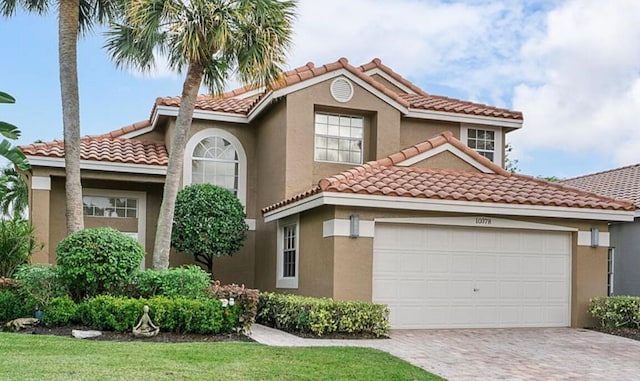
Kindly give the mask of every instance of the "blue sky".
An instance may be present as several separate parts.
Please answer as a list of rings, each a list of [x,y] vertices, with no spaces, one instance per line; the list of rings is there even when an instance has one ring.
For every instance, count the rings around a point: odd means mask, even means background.
[[[521,172],[530,175],[569,177],[640,162],[640,124],[636,115],[640,107],[640,2],[634,0],[510,1],[348,0],[301,0],[288,67],[296,67],[311,61],[320,64],[331,62],[343,56],[356,66],[375,57],[428,92],[523,111],[525,118],[524,128],[508,135]],[[0,89],[17,97],[16,105],[0,105],[0,118],[17,125],[24,133],[18,144],[28,144],[37,139],[48,140],[61,138],[62,134],[57,58],[57,21],[55,14],[44,16],[18,14],[10,19],[0,19],[0,44],[4,56],[0,62]],[[116,69],[102,48],[104,40],[100,30],[79,42],[78,62],[81,104],[81,131],[83,135],[99,134],[148,118],[155,98],[159,96],[179,95],[183,78],[160,65],[151,73],[146,74]]]

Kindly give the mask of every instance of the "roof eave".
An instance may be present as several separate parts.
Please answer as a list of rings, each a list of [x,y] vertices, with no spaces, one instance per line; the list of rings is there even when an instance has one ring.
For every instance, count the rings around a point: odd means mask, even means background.
[[[324,205],[345,206],[390,209],[411,210],[441,212],[450,212],[495,215],[557,218],[620,222],[629,222],[634,220],[635,212],[626,210],[595,209],[587,208],[546,206],[452,200],[436,200],[432,199],[391,196],[354,194],[350,193],[323,192],[264,213],[264,222],[271,222],[279,219]]]
[[[513,130],[522,128],[523,123],[523,119],[515,119],[494,117],[457,113],[410,108],[405,116],[414,118],[440,120],[445,121],[494,126],[503,127]]]
[[[80,160],[80,169],[87,170],[93,170],[109,172],[118,172],[131,173],[166,176],[167,166],[160,165],[138,164],[132,163],[110,162],[91,160]],[[65,163],[64,158],[54,157],[45,157],[41,156],[27,155],[27,158],[32,167],[37,166],[59,168],[65,168]]]

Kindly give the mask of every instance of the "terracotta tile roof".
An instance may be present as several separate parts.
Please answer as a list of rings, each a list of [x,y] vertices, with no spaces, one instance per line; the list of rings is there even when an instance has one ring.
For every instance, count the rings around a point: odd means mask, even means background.
[[[434,111],[439,111],[483,116],[519,120],[523,120],[523,116],[521,112],[481,104],[440,96],[428,95],[426,96],[410,94],[400,95],[400,97],[410,103],[410,108]]]
[[[104,137],[117,138],[132,132],[134,132],[151,126],[151,122],[148,120],[144,121],[140,121],[113,131],[103,134],[95,136],[93,137]]]
[[[562,184],[606,196],[624,200],[629,200],[634,203],[636,207],[640,208],[640,164],[627,166],[561,181]]]
[[[168,165],[168,154],[164,143],[160,142],[149,142],[130,139],[115,138],[100,136],[90,137],[89,136],[81,138],[81,159],[93,161],[126,163],[133,164],[140,164],[164,166]],[[19,147],[24,154],[30,156],[34,156],[56,158],[64,158],[64,149],[62,140],[43,143],[36,143]]]
[[[410,108],[503,118],[519,120],[524,119],[521,112],[504,109],[481,104],[428,94],[387,67],[377,58],[369,63],[356,67],[350,65],[347,59],[343,57],[335,62],[319,66],[311,62],[305,65],[283,73],[280,79],[271,84],[271,91],[276,91],[324,74],[343,69],[348,71],[396,102],[404,107]],[[249,86],[245,87],[214,97],[206,95],[199,95],[196,104],[196,109],[247,115],[269,92],[265,91],[257,95],[242,99],[242,95],[257,89]],[[363,72],[376,66],[417,93],[418,94],[398,94]],[[162,97],[157,99],[154,107],[159,105],[179,107],[180,97]]]
[[[366,72],[372,69],[377,68],[412,90],[416,93],[423,96],[430,96],[428,94],[418,87],[409,81],[404,78],[387,66],[383,64],[379,58],[374,58],[371,62],[362,65],[357,68],[363,72]]]
[[[373,161],[331,177],[324,178],[308,190],[285,200],[261,209],[264,214],[318,193],[329,192],[418,198],[436,200],[450,200],[510,204],[548,206],[617,210],[635,210],[632,203],[601,196],[559,184],[526,176],[510,173],[500,168],[496,173],[485,173],[413,167],[400,167],[395,165],[407,159],[447,142],[457,145],[450,133],[445,133],[429,140],[377,161]],[[492,164],[475,152],[469,152],[475,160],[484,159],[485,165]]]
[[[201,110],[223,112],[237,114],[246,115],[257,102],[261,98],[257,96],[246,98],[233,98],[229,97],[225,98],[222,96],[198,95],[196,102],[195,108]],[[179,107],[180,103],[180,97],[160,97],[156,99],[155,106],[166,106]],[[234,94],[233,92],[226,94]]]

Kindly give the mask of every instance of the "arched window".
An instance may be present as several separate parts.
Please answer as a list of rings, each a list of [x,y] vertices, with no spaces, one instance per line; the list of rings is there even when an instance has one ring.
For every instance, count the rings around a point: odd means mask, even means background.
[[[218,129],[208,129],[196,133],[188,142],[185,151],[184,173],[183,182],[185,186],[191,184],[210,183],[228,189],[238,196],[243,205],[246,205],[246,155],[238,139],[226,131]]]

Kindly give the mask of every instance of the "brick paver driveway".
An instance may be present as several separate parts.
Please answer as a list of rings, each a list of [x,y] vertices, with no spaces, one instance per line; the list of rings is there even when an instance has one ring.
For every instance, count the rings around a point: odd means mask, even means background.
[[[640,380],[640,342],[587,330],[562,328],[450,330],[399,330],[391,331],[389,340],[333,340],[301,339],[266,327],[256,326],[252,337],[258,341],[270,345],[303,346],[363,346],[376,348],[390,353],[424,369],[453,381],[460,380],[623,380]]]

